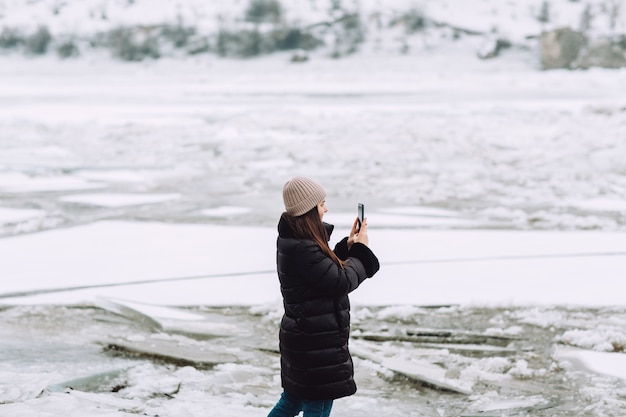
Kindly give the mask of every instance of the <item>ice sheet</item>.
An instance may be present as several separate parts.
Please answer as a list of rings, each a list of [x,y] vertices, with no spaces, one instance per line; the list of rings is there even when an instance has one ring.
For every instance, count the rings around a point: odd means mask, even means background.
[[[598,373],[613,376],[626,381],[626,354],[619,352],[602,352],[564,347],[558,347],[555,353],[555,357],[561,360],[569,361],[577,365]]]
[[[106,185],[100,183],[87,181],[83,179],[68,175],[62,176],[58,175],[44,176],[29,176],[18,173],[11,173],[9,174],[0,175],[0,191],[6,193],[54,192],[58,191],[79,190],[84,190],[102,188]]]
[[[59,200],[64,202],[107,207],[119,207],[139,205],[160,203],[179,199],[181,196],[178,194],[124,194],[103,193],[99,194],[83,194],[64,196],[60,197]]]
[[[230,206],[221,206],[216,208],[205,209],[201,211],[202,214],[209,217],[231,217],[251,212],[251,209],[246,207]]]
[[[43,217],[45,215],[45,211],[32,209],[16,209],[12,208],[0,207],[0,225],[4,224],[13,223],[29,220],[35,218]]]
[[[98,296],[116,297],[146,303],[174,305],[250,305],[277,301],[280,297],[275,270],[275,230],[270,228],[238,227],[191,224],[170,224],[104,221],[84,226],[0,240],[0,249],[7,257],[0,267],[0,274],[13,278],[4,284],[3,294],[70,288],[76,290],[22,298],[2,299],[3,303],[73,303],[91,300]],[[352,295],[353,302],[364,305],[382,305],[405,304],[430,305],[476,303],[497,304],[621,305],[621,278],[626,262],[626,236],[619,233],[462,230],[413,230],[371,229],[371,246],[381,261],[381,271]],[[339,228],[333,238],[337,241],[346,230]],[[29,262],[35,256],[37,263]]]

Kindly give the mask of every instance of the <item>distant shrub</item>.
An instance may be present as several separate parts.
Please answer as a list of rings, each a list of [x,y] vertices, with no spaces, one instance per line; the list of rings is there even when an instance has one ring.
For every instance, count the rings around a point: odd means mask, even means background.
[[[395,17],[390,20],[389,25],[390,27],[394,27],[400,25],[404,26],[405,32],[407,34],[411,34],[419,32],[424,30],[427,26],[428,20],[422,11],[414,9],[412,9]]]
[[[62,58],[67,58],[74,57],[80,55],[79,49],[73,39],[69,39],[59,44],[56,49],[57,55]]]
[[[586,33],[591,29],[594,16],[592,12],[592,8],[590,4],[586,4],[582,13],[580,20],[580,30],[584,33]]]
[[[265,31],[261,31],[257,29],[249,29],[233,30],[223,29],[219,31],[216,41],[216,51],[219,56],[230,56],[247,58],[278,51],[291,50],[310,50],[322,44],[322,41],[311,34],[298,28],[283,27]]]
[[[186,50],[187,54],[192,55],[198,55],[198,54],[210,52],[211,46],[208,37],[199,37],[195,38],[189,40],[186,46]]]
[[[20,46],[24,43],[24,39],[21,35],[18,30],[5,27],[0,34],[0,48],[11,49],[16,48]]]
[[[310,33],[298,28],[283,28],[272,31],[270,35],[273,39],[275,50],[311,50],[323,44],[323,42]]]
[[[36,32],[30,36],[25,39],[24,44],[27,53],[37,55],[41,55],[46,53],[49,45],[52,40],[52,37],[47,27],[41,25]]]
[[[541,5],[539,13],[537,17],[537,20],[541,23],[549,23],[551,19],[551,16],[550,5],[549,1],[544,0]]]
[[[263,52],[266,52],[272,48],[265,45],[263,37],[258,29],[252,30],[234,30],[222,29],[217,33],[216,48],[217,54],[224,57],[228,56],[245,57],[251,57],[259,55]]]
[[[139,61],[150,58],[156,59],[175,50],[192,55],[210,51],[209,42],[206,36],[198,36],[195,28],[184,26],[180,24],[165,24],[161,25],[124,27],[119,27],[108,32],[101,32],[89,38],[88,43],[91,48],[105,48],[110,49],[113,56],[126,61]]]
[[[195,28],[185,27],[179,24],[177,25],[172,25],[166,24],[161,27],[161,34],[164,39],[172,43],[175,48],[183,48],[189,43],[190,39],[196,32]]]
[[[365,39],[364,29],[359,13],[353,13],[351,14],[347,14],[333,22],[331,26],[335,41],[331,53],[331,57],[336,58],[352,54],[358,51],[359,46]]]
[[[282,7],[278,0],[251,0],[249,5],[245,13],[245,20],[249,22],[258,23],[279,23],[282,17]]]
[[[106,42],[111,49],[114,56],[127,61],[140,61],[146,58],[159,58],[160,56],[158,36],[160,32],[153,27],[142,27],[131,28],[119,28],[112,31],[108,34],[108,41]]]

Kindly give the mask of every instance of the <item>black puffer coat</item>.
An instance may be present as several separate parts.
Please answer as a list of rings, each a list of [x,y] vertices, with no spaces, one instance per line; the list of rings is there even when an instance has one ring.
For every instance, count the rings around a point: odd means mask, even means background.
[[[280,328],[281,375],[283,388],[287,392],[304,399],[317,400],[328,400],[352,395],[357,391],[353,376],[353,364],[348,348],[348,341],[350,326],[350,306],[348,294],[359,286],[365,279],[374,275],[379,269],[378,259],[366,245],[354,243],[349,251],[346,237],[335,246],[335,253],[346,263],[343,270],[311,240],[297,239],[286,221],[281,219],[278,227],[279,235],[277,241],[277,267],[285,311]],[[334,226],[325,224],[329,237]]]

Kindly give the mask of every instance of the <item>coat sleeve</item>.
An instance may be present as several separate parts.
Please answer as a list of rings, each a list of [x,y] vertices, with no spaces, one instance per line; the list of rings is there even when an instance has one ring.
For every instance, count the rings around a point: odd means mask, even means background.
[[[334,251],[335,253],[341,260],[346,261],[349,257],[353,257],[359,259],[365,267],[367,272],[367,277],[371,277],[379,270],[380,266],[378,259],[367,245],[359,243],[354,243],[350,249],[348,249],[348,237],[346,237],[336,244]]]
[[[349,258],[356,258],[360,260],[364,266],[366,270],[367,278],[371,277],[379,270],[380,266],[378,258],[374,254],[369,247],[359,242],[353,244],[349,251]]]
[[[348,258],[343,269],[321,250],[315,242],[307,240],[302,240],[295,249],[295,257],[297,260],[297,265],[298,273],[311,287],[335,297],[345,295],[355,290],[368,276],[366,269],[362,262],[357,258]]]
[[[342,240],[337,243],[334,249],[335,254],[340,258],[340,259],[345,261],[348,257],[349,256],[348,243],[348,237],[344,237]]]

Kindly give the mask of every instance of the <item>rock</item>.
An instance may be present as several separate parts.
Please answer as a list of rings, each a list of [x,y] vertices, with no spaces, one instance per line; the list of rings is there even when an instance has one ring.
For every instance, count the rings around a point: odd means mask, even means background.
[[[540,37],[541,55],[542,69],[558,69],[562,68],[569,69],[574,67],[574,63],[578,59],[580,52],[586,44],[586,38],[582,33],[566,28],[562,28],[547,32],[542,33]]]
[[[582,52],[576,64],[576,67],[586,69],[593,67],[614,68],[619,68],[626,67],[626,49],[621,41],[616,41],[608,39],[604,39],[599,41]]]
[[[497,57],[503,49],[510,48],[511,44],[508,40],[500,38],[494,37],[488,37],[485,42],[477,52],[477,56],[481,59],[491,59]]]
[[[309,60],[308,52],[302,49],[298,49],[294,51],[293,52],[291,58],[291,62],[295,62],[297,63],[301,62],[305,62]]]

